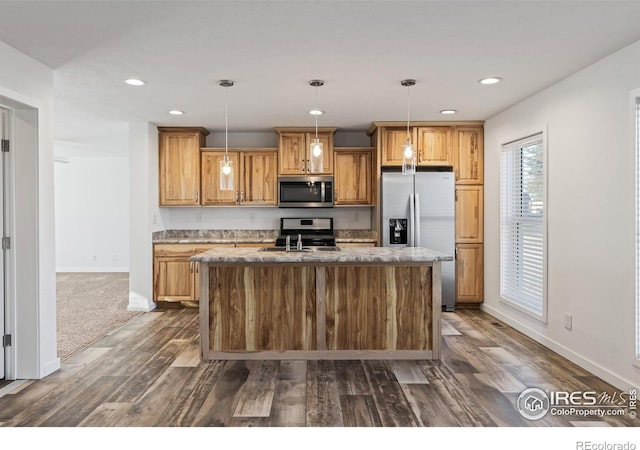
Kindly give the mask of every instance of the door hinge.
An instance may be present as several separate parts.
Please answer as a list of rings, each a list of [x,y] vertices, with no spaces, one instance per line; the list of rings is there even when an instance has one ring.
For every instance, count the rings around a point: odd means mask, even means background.
[[[12,336],[9,334],[5,335],[3,335],[2,340],[2,347],[8,347],[12,345]]]
[[[5,250],[10,249],[11,247],[11,242],[10,237],[2,237],[2,249]]]
[[[10,141],[6,139],[2,139],[0,142],[1,142],[0,147],[2,152],[9,152],[10,145]]]

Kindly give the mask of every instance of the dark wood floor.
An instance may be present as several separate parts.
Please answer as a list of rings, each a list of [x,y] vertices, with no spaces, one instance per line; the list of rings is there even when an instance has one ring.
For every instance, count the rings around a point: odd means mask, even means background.
[[[481,311],[462,311],[444,314],[443,361],[258,361],[200,362],[198,354],[198,318],[196,309],[158,311],[138,316],[118,330],[62,363],[62,369],[40,381],[28,381],[0,399],[0,426],[127,426],[146,427],[155,426],[364,427],[465,426],[569,426],[592,425],[637,426],[638,422],[627,417],[588,418],[547,416],[543,420],[529,421],[521,417],[514,406],[519,393],[527,387],[540,387],[544,389],[614,391],[618,390]]]

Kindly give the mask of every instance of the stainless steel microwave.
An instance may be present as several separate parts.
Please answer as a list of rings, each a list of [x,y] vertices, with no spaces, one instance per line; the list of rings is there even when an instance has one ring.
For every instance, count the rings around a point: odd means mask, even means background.
[[[286,176],[288,177],[278,177],[279,207],[319,207],[326,208],[334,206],[334,180],[333,176]]]

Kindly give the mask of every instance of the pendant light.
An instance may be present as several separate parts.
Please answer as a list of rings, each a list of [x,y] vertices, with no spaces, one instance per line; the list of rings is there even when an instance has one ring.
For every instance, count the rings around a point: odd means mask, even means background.
[[[315,104],[314,109],[309,112],[310,114],[315,116],[315,137],[310,144],[310,173],[319,173],[323,172],[323,146],[318,137],[318,117],[324,113],[317,107],[318,87],[323,86],[324,81],[320,80],[312,80],[308,83],[315,88]]]
[[[234,190],[234,180],[233,161],[230,160],[228,152],[228,116],[227,93],[227,88],[232,87],[235,83],[230,80],[220,80],[218,85],[225,88],[225,154],[223,159],[220,163],[220,172],[219,176],[220,180],[220,190],[225,191]]]
[[[407,175],[416,173],[416,153],[413,145],[411,141],[410,126],[410,95],[409,89],[416,83],[414,79],[406,79],[401,81],[401,85],[407,88],[407,136],[406,141],[402,148],[402,173]]]

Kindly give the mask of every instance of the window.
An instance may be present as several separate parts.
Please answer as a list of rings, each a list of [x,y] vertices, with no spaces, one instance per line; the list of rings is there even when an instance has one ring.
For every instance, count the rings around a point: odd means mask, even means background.
[[[545,212],[546,194],[544,144],[543,134],[539,133],[528,137],[502,145],[501,166],[501,267],[500,278],[501,296],[504,302],[546,323],[546,217]]]

